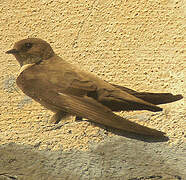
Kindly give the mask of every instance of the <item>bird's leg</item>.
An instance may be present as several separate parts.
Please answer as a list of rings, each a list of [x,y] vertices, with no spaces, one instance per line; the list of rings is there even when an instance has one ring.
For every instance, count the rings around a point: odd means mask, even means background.
[[[58,111],[60,112],[57,112],[53,115],[49,121],[50,124],[52,124],[46,127],[44,128],[46,128],[45,131],[49,131],[59,129],[65,124],[67,123],[60,124],[62,123],[59,123],[62,119],[68,116],[69,114],[63,111]]]
[[[49,122],[53,124],[58,124],[61,120],[62,119],[64,118],[69,114],[63,111],[58,111],[60,112],[55,113],[51,118]]]
[[[59,123],[62,119],[68,116],[69,116],[69,114],[63,111],[58,111],[60,112],[56,112],[51,118],[49,122],[49,123],[53,125],[51,126],[52,125],[46,127],[48,128],[44,131],[49,131],[53,130],[60,129],[64,124]],[[82,121],[82,117],[76,116],[75,121]]]
[[[75,119],[76,122],[82,121],[84,119],[82,117],[76,116]]]

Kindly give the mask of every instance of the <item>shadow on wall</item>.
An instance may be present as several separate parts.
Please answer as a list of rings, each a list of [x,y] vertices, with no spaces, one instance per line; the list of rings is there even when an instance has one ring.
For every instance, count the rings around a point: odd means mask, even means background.
[[[16,78],[14,76],[10,75],[8,77],[7,75],[4,79],[3,84],[4,91],[8,93],[14,93],[16,91],[18,94],[19,92],[19,90],[16,84]],[[22,109],[24,106],[25,105],[32,103],[32,99],[29,97],[25,95],[23,99],[22,100],[18,102],[17,107],[20,109]]]
[[[39,151],[37,146],[17,145],[19,144],[12,143],[0,146],[0,178],[23,179],[52,179],[57,180],[61,178],[71,180],[92,178],[97,179],[116,179],[139,180],[148,180],[146,179],[156,180],[160,179],[183,180],[184,177],[176,169],[175,159],[180,159],[179,155],[162,144],[155,146],[155,144],[146,144],[142,142],[134,140],[130,141],[125,138],[114,138],[109,140],[109,142],[99,144],[95,144],[90,147],[90,150],[86,152],[73,150],[65,152],[61,150],[59,151],[53,151],[45,150]],[[167,148],[166,155],[162,152]],[[163,154],[157,154],[160,150]],[[167,156],[171,156],[167,160]],[[170,161],[171,158],[174,161]]]

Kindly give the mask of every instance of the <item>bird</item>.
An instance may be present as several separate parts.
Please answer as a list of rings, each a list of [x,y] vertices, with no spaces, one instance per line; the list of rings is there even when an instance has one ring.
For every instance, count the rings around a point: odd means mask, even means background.
[[[84,71],[78,67],[66,61],[56,54],[49,43],[39,38],[26,38],[15,43],[13,48],[5,53],[14,55],[21,67],[20,73],[17,78],[16,81],[17,86],[27,95],[39,103],[46,108],[54,112],[54,114],[49,122],[56,124],[60,122],[64,118],[70,116],[75,116],[77,120],[82,120],[84,118],[90,121],[124,131],[147,136],[160,137],[166,136],[164,132],[138,124],[116,114],[115,112],[137,110],[147,110],[155,112],[162,111],[163,109],[157,105],[159,104],[172,102],[181,99],[182,95],[173,95],[170,93],[158,93],[138,92],[122,86],[112,84],[98,77],[92,73]]]

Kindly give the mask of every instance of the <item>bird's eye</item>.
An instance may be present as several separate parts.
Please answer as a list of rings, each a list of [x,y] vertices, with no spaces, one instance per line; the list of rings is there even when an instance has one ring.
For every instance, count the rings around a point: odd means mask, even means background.
[[[33,44],[31,43],[25,43],[25,47],[28,49],[30,49],[31,48]]]

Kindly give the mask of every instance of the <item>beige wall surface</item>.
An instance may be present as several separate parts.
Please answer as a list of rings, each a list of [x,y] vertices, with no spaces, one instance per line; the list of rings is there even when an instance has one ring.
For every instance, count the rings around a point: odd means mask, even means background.
[[[135,90],[154,92],[167,92],[185,95],[184,69],[185,65],[184,39],[185,35],[185,10],[184,1],[170,0],[130,0],[63,0],[59,1],[43,0],[39,1],[33,0],[28,1],[24,0],[17,1],[13,0],[0,0],[0,42],[1,40],[0,52],[0,144],[4,144],[10,142],[39,146],[39,149],[49,149],[54,150],[63,148],[63,150],[76,149],[87,150],[92,142],[99,142],[108,137],[115,136],[111,132],[107,132],[92,123],[86,122],[74,122],[73,117],[62,122],[63,126],[59,129],[49,130],[52,126],[48,122],[52,113],[27,97],[16,87],[15,80],[19,72],[19,65],[13,56],[4,53],[13,47],[14,42],[29,37],[36,37],[41,38],[49,42],[57,54],[58,54],[64,59],[74,64],[80,65],[82,69],[89,71],[110,82],[122,85]],[[130,116],[132,120],[153,128],[166,132],[170,139],[166,145],[179,145],[183,143],[184,139],[185,124],[184,99],[169,104],[161,105],[164,109],[164,112],[153,113],[145,111],[128,113],[124,112],[120,114],[126,116]]]

